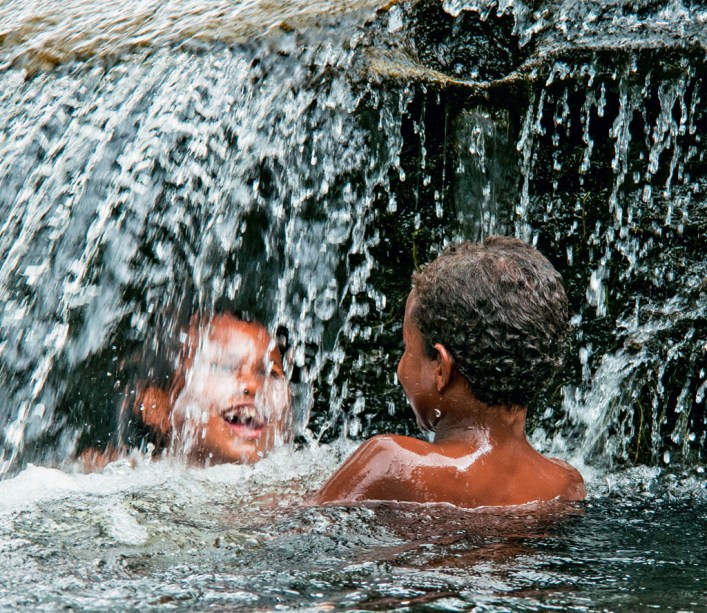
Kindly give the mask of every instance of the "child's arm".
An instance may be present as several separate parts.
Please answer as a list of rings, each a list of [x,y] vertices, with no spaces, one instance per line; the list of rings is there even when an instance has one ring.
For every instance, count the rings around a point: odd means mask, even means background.
[[[396,474],[396,467],[399,463],[399,447],[391,436],[381,435],[372,438],[362,444],[343,464],[314,496],[311,501],[316,504],[338,501],[384,500],[405,499],[401,491],[401,483]]]
[[[109,444],[104,451],[93,448],[89,448],[83,451],[79,457],[83,464],[83,468],[85,473],[102,471],[108,464],[126,456],[124,450],[117,448],[113,445]]]

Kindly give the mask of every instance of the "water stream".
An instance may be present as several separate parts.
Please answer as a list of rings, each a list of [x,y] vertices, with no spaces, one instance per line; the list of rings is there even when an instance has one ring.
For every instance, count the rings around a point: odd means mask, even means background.
[[[638,610],[649,607],[704,611],[707,419],[706,131],[706,10],[699,2],[404,2],[278,3],[260,2],[10,2],[0,7],[0,471],[1,609],[318,610]],[[416,431],[394,374],[404,299],[413,267],[456,238],[476,239],[492,233],[515,234],[538,245],[563,273],[575,318],[566,369],[534,409],[530,437],[540,449],[574,462],[586,476],[590,496],[586,506],[464,512],[445,507],[314,508],[302,504],[361,438],[381,430]],[[178,460],[112,464],[104,474],[82,474],[74,455],[87,447],[140,442],[131,410],[137,378],[149,371],[166,338],[180,330],[193,312],[207,312],[225,298],[251,318],[288,329],[292,347],[285,364],[293,392],[295,441],[254,466],[185,467]]]

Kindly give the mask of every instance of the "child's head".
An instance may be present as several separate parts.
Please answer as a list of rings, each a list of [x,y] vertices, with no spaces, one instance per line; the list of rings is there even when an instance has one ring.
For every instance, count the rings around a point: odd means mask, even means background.
[[[159,435],[167,437],[173,449],[184,454],[192,461],[217,463],[230,462],[255,462],[268,453],[275,443],[285,437],[290,411],[290,391],[284,373],[280,349],[265,328],[259,323],[243,321],[230,314],[218,314],[205,321],[192,321],[180,355],[180,362],[168,390],[155,385],[147,386],[140,395],[138,404],[144,422]]]
[[[435,260],[414,274],[410,313],[412,322],[421,332],[428,355],[434,357],[434,345],[440,343],[448,350],[460,372],[467,380],[475,397],[488,405],[526,406],[533,397],[547,385],[561,364],[568,327],[568,306],[560,275],[546,258],[535,249],[518,239],[506,237],[490,237],[480,243],[463,243],[450,246]]]

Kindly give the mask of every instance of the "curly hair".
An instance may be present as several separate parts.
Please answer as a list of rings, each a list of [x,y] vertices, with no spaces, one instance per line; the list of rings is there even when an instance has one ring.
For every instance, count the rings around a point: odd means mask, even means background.
[[[531,246],[516,238],[492,236],[480,243],[465,242],[450,246],[437,258],[412,275],[414,299],[411,316],[424,337],[428,356],[435,357],[434,343],[442,343],[454,358],[458,369],[468,381],[475,396],[484,403],[494,406],[528,405],[535,395],[546,387],[561,364],[568,330],[568,304],[560,274],[544,256]]]

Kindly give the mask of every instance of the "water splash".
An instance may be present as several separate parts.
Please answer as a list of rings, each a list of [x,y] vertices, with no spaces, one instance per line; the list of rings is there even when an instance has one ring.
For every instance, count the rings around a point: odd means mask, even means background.
[[[106,413],[107,421],[115,423],[115,398],[134,393],[120,366],[140,346],[159,348],[160,336],[178,327],[179,309],[208,311],[223,295],[236,303],[239,309],[269,323],[289,326],[297,340],[292,363],[306,389],[325,363],[335,361],[338,330],[343,327],[350,337],[360,333],[345,326],[363,308],[358,296],[366,296],[372,263],[367,232],[375,190],[385,187],[389,167],[395,164],[401,144],[399,112],[406,107],[398,92],[379,92],[352,81],[359,14],[345,26],[338,22],[335,34],[284,33],[261,48],[219,47],[203,53],[166,49],[132,55],[113,67],[78,66],[25,79],[20,69],[2,72],[2,108],[8,128],[2,143],[2,231],[0,285],[3,336],[0,348],[1,406],[5,421],[2,469],[4,473],[36,441],[53,439],[61,454],[71,453],[90,414]],[[76,369],[89,369],[104,395],[85,398],[66,381]],[[306,422],[312,401],[305,388],[296,413],[300,429]],[[307,344],[319,348],[315,363],[305,365]],[[376,134],[362,124],[362,106],[366,121],[376,121]]]
[[[38,453],[37,460],[61,459],[85,444],[129,437],[135,362],[150,368],[187,313],[210,310],[222,296],[267,325],[286,324],[297,338],[288,364],[297,394],[297,429],[316,440],[326,428],[355,436],[375,431],[376,409],[393,419],[404,402],[394,386],[394,353],[380,348],[408,284],[384,269],[393,259],[390,242],[405,231],[404,276],[453,238],[512,232],[538,245],[562,269],[577,317],[564,406],[540,406],[539,428],[569,453],[596,454],[598,424],[613,424],[622,443],[604,446],[603,461],[704,452],[704,345],[704,263],[695,249],[704,221],[704,60],[703,9],[680,4],[563,3],[532,9],[522,2],[395,3],[374,14],[371,3],[356,3],[343,11],[326,4],[277,6],[254,3],[202,6],[179,1],[132,5],[124,22],[118,4],[108,3],[77,31],[74,5],[51,20],[36,3],[21,11],[14,2],[1,8],[3,71],[0,106],[7,129],[0,138],[0,237],[0,412],[4,418],[2,471]],[[325,408],[312,434],[305,430],[316,397]],[[443,23],[439,32],[416,19],[416,10]],[[311,10],[324,17],[312,25]]]

